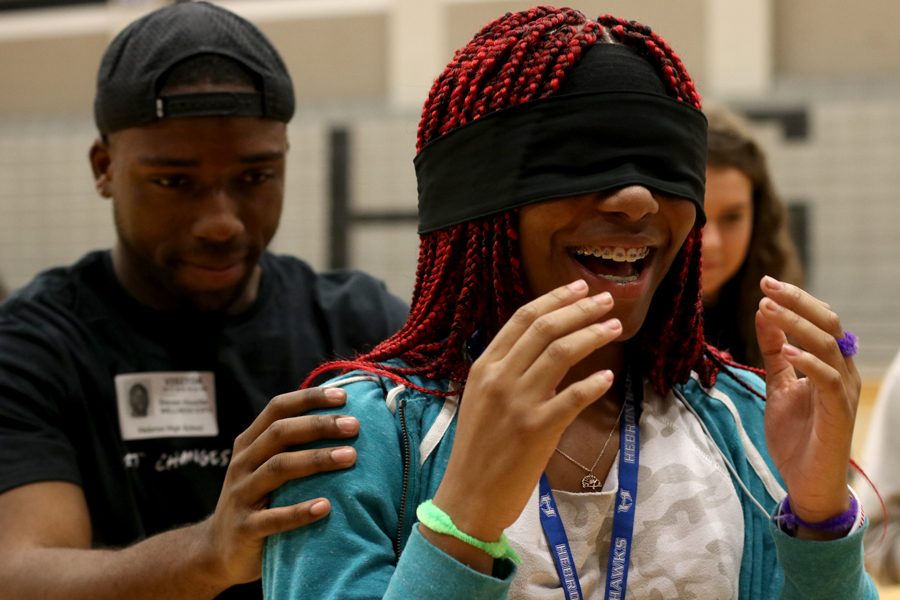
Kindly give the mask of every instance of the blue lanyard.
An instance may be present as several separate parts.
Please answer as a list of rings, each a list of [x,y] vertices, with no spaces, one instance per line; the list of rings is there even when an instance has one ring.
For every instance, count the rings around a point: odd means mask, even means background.
[[[633,393],[630,374],[626,381],[626,393],[623,419],[620,424],[619,461],[619,484],[615,499],[612,534],[608,563],[605,600],[623,600],[625,596],[633,534],[634,510],[637,494],[639,455],[639,422],[642,394],[641,384],[637,384],[637,394]],[[561,584],[567,600],[581,600],[583,595],[570,547],[546,474],[542,474],[539,486],[539,513],[542,527],[546,536]]]
[[[605,600],[623,600],[625,596],[633,537],[634,515],[637,495],[639,452],[639,429],[638,424],[640,405],[626,400],[625,412],[620,431],[619,484],[616,497],[612,531],[612,539],[607,567],[606,592]]]
[[[539,504],[541,524],[547,538],[561,584],[568,600],[581,600],[583,596],[579,580],[562,520],[559,516],[555,501],[545,473],[541,477],[539,485]]]

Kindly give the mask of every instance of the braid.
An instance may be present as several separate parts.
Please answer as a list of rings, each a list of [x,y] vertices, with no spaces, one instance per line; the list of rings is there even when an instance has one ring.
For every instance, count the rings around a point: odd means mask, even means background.
[[[469,360],[466,350],[466,343],[478,328],[490,340],[520,305],[527,301],[521,271],[517,243],[510,233],[515,231],[514,214],[506,213],[468,222],[422,236],[412,309],[404,327],[369,353],[353,361],[340,361],[328,363],[313,371],[303,385],[308,386],[321,374],[328,371],[362,368],[386,376],[400,383],[427,393],[436,393],[416,385],[407,379],[414,374],[429,379],[446,379],[463,383],[468,376]],[[394,357],[402,357],[408,367],[380,364]]]
[[[540,6],[517,13],[509,13],[487,25],[466,46],[459,50],[432,87],[419,124],[417,151],[432,140],[478,117],[530,100],[547,97],[556,91],[562,78],[576,62],[584,48],[596,42],[599,23],[587,23],[584,14],[572,9]]]
[[[682,61],[665,40],[646,26],[634,21],[629,21],[609,15],[600,16],[598,21],[609,28],[612,37],[621,43],[633,49],[653,64],[661,74],[664,82],[677,100],[686,102],[698,109],[702,107],[700,97]]]
[[[649,366],[646,374],[656,392],[663,394],[676,383],[686,381],[692,370],[697,371],[702,384],[708,387],[713,384],[718,369],[715,364],[704,355],[704,342],[702,318],[702,304],[700,292],[700,256],[701,246],[699,229],[695,227],[688,236],[673,264],[657,291],[639,338],[639,351],[643,364]]]
[[[471,362],[465,346],[477,329],[489,341],[528,298],[519,247],[517,211],[507,211],[422,235],[411,311],[405,326],[396,334],[356,360],[327,363],[315,370],[303,384],[308,385],[323,372],[361,368],[429,394],[450,394],[412,384],[409,376],[465,382]],[[655,66],[671,95],[700,109],[700,98],[680,59],[664,40],[643,25],[606,15],[593,22],[574,9],[542,6],[507,14],[486,25],[466,46],[458,50],[442,74],[434,82],[424,106],[417,132],[417,152],[438,138],[475,119],[512,106],[553,95],[588,48],[598,43],[619,43],[631,47]],[[698,371],[704,384],[713,384],[717,365],[704,355],[700,293],[700,229],[694,228],[660,287],[640,336],[640,359],[654,388],[661,393],[689,377],[691,369]],[[402,359],[407,366],[384,362],[396,358]]]
[[[752,372],[764,378],[766,373],[765,370],[755,367],[744,365],[735,361],[727,353],[709,344],[705,344],[705,352],[708,360],[715,364],[718,371],[725,371],[730,373],[735,382],[755,396],[765,401],[766,397],[735,374],[735,370],[740,370]]]

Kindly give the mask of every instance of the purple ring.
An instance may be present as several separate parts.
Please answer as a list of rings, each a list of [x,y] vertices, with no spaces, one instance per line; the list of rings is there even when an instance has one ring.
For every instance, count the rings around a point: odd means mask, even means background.
[[[851,357],[857,354],[859,348],[857,336],[852,332],[848,330],[845,330],[843,336],[836,340],[841,354],[845,357]]]

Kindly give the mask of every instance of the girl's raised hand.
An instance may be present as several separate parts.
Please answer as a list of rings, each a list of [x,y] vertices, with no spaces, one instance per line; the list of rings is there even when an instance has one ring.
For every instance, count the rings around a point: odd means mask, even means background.
[[[572,383],[563,389],[558,388],[571,367],[621,334],[621,323],[616,319],[602,320],[614,304],[609,293],[588,297],[588,286],[582,279],[548,293],[521,307],[503,327],[472,366],[464,391],[454,443],[447,470],[433,502],[449,515],[460,530],[481,540],[494,541],[521,513],[563,432],[582,410],[609,391],[613,378],[611,371],[602,371]],[[425,533],[434,542],[436,536]]]
[[[828,305],[795,286],[765,276],[760,283],[765,296],[761,301],[756,317],[757,334],[767,373],[767,402],[765,418],[766,440],[769,451],[786,484],[792,509],[805,522],[820,522],[848,510],[847,471],[861,382],[852,358],[843,356],[837,342],[844,334],[839,318]]]

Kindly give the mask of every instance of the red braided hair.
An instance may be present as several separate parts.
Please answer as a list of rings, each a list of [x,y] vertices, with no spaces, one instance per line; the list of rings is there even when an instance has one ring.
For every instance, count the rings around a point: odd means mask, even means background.
[[[317,368],[304,383],[304,387],[325,371],[365,369],[426,393],[440,393],[411,383],[409,376],[465,382],[471,362],[465,345],[477,328],[489,341],[520,305],[529,301],[522,271],[517,231],[517,211],[508,211],[422,235],[411,312],[403,329],[357,360],[329,362]],[[434,83],[423,108],[417,136],[417,149],[470,121],[502,109],[553,95],[587,48],[598,43],[618,43],[633,48],[656,68],[671,96],[700,109],[700,98],[683,64],[666,42],[646,26],[607,15],[592,22],[575,9],[540,6],[517,13],[508,13],[485,26],[453,59]],[[698,372],[704,385],[713,384],[718,365],[704,354],[700,291],[700,231],[695,225],[656,294],[638,341],[640,368],[659,394],[688,379],[692,369]],[[406,366],[384,361],[400,357]]]

